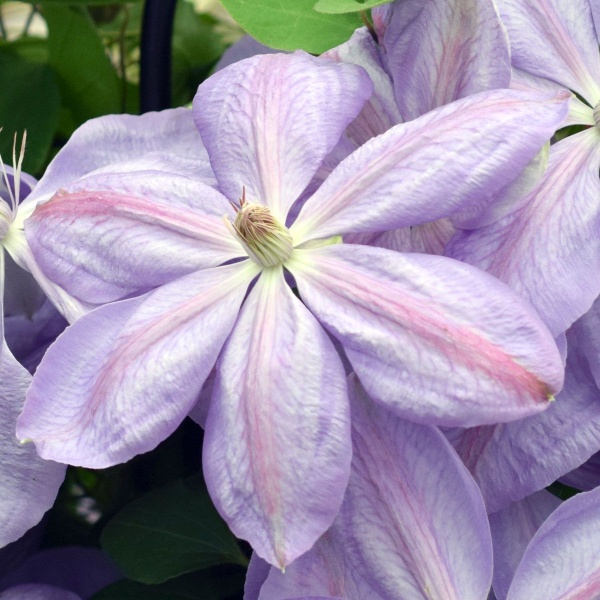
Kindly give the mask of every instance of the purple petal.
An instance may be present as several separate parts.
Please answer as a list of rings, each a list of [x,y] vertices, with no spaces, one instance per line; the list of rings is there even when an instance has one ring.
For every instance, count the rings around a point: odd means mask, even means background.
[[[3,342],[0,351],[0,380],[2,384],[0,391],[0,463],[0,548],[18,539],[28,530],[39,522],[45,513],[53,504],[65,474],[66,466],[61,464],[40,459],[33,444],[19,444],[15,435],[15,425],[24,401],[27,388],[31,381],[31,376],[14,358]]]
[[[0,593],[1,600],[81,600],[80,596],[66,590],[47,585],[35,584],[25,584],[15,587],[13,587]]]
[[[489,427],[479,427],[460,432],[447,432],[448,436],[480,487],[489,512],[494,512],[547,486],[588,459],[600,446],[600,404],[597,399],[599,393],[586,361],[581,355],[574,340],[570,334],[565,387],[545,413],[516,422]]]
[[[441,434],[435,428],[417,425],[393,416],[370,401],[362,389],[352,385],[351,391],[354,454],[350,483],[336,525],[348,551],[350,564],[355,574],[364,577],[383,598],[454,598],[462,600],[480,600],[489,590],[492,572],[492,550],[488,523],[481,495],[475,483]]]
[[[222,218],[140,197],[108,192],[81,192],[55,197],[50,201],[38,207],[26,223],[26,233],[30,246],[45,274],[56,283],[82,300],[97,304],[144,292],[197,270],[217,265],[245,254],[241,246],[228,231]],[[221,195],[210,187],[204,186],[206,194]]]
[[[582,491],[589,491],[600,486],[600,453],[596,453],[588,460],[579,467],[561,477],[560,482]]]
[[[32,583],[50,585],[76,593],[84,599],[91,598],[94,594],[110,584],[123,578],[122,574],[117,570],[115,566],[99,548],[70,546],[72,547],[55,547],[43,550],[31,556],[8,576],[2,580],[0,587],[9,587],[27,583]]]
[[[411,122],[396,126],[384,134],[366,143],[338,166],[313,196],[307,201],[291,229],[296,245],[310,240],[353,232],[383,231],[432,221],[468,208],[483,209],[493,198],[494,194],[517,177],[538,152],[564,118],[567,110],[567,92],[551,96],[531,95],[510,90],[498,90],[474,95],[433,111]]]
[[[193,123],[192,111],[184,108],[177,109],[147,113],[141,116],[125,115],[110,115],[90,120],[79,127],[48,167],[44,176],[25,203],[32,204],[51,197],[56,191],[88,173],[111,164],[129,161],[149,152],[166,152],[180,156],[207,157],[199,135]]]
[[[600,296],[595,301],[589,310],[573,325],[572,329],[582,354],[587,360],[591,371],[597,386],[600,388]]]
[[[509,0],[497,0],[502,19],[508,31],[511,47],[511,59],[514,66],[525,71],[554,81],[579,93],[591,106],[595,106],[600,98],[600,58],[598,54],[598,44],[592,20],[589,0],[538,0],[532,2]]]
[[[393,230],[380,233],[369,233],[349,234],[344,237],[344,242],[348,243],[369,245],[401,252],[420,253],[442,255],[448,242],[456,232],[456,228],[449,219],[438,219],[438,220],[411,227]]]
[[[192,407],[234,323],[248,284],[258,271],[254,263],[246,262],[207,270],[186,276],[143,296],[103,306],[84,316],[62,334],[47,352],[37,371],[18,424],[18,437],[34,440],[41,456],[92,468],[101,468],[125,461],[137,454],[152,449],[175,429]]]
[[[381,42],[388,59],[388,68],[394,79],[395,93],[400,111],[405,121],[414,119],[436,108],[472,94],[492,89],[508,87],[510,80],[510,57],[507,37],[492,0],[431,0],[427,2],[420,0],[405,0],[392,4],[385,34]]]
[[[513,89],[531,92],[556,92],[565,88],[559,84],[513,67],[510,87]],[[564,127],[571,125],[580,124],[594,126],[595,122],[593,118],[593,109],[588,105],[584,103],[573,94],[571,94],[569,105],[569,112],[565,120],[562,125]]]
[[[309,549],[320,535],[330,526],[339,509],[348,480],[351,454],[349,416],[344,369],[331,341],[315,319],[294,296],[285,282],[281,268],[265,270],[244,304],[240,317],[217,364],[217,378],[206,425],[203,455],[204,471],[208,489],[215,504],[235,535],[249,541],[258,555],[281,568]]]
[[[598,550],[598,540],[600,536],[600,489],[576,495],[557,508],[540,527],[528,546],[516,572],[506,600],[580,600],[597,598],[600,593],[600,554]]]
[[[253,551],[248,568],[244,588],[244,600],[258,600],[262,586],[267,578],[271,567],[271,565],[262,559]]]
[[[475,265],[491,273],[509,285],[532,304],[555,336],[565,331],[571,324],[588,310],[600,292],[600,278],[596,277],[600,269],[600,214],[597,200],[600,196],[600,132],[594,128],[565,139],[551,147],[548,169],[542,181],[529,195],[520,210],[488,227],[456,235],[450,243],[446,253],[450,256]]]
[[[310,182],[323,160],[337,143],[346,126],[354,119],[373,90],[372,83],[364,71],[353,65],[339,63],[297,52],[292,55],[278,54],[256,56],[234,64],[212,76],[200,86],[194,101],[194,117],[208,151],[221,190],[232,201],[238,201],[245,187],[247,199],[269,206],[280,221],[284,222],[290,207]]]
[[[372,138],[386,131],[403,120],[397,107],[392,80],[382,62],[379,48],[366,28],[362,28],[355,31],[349,41],[327,52],[322,56],[341,62],[359,65],[367,72],[374,85],[374,92],[364,105],[358,116],[346,129],[345,136],[351,140],[356,148]]]
[[[350,361],[372,397],[406,418],[430,424],[487,423],[514,419],[547,409],[549,396],[561,388],[563,366],[555,343],[535,313],[507,287],[486,274],[442,257],[398,253],[364,246],[337,245],[297,252],[289,267],[296,279],[302,299],[342,344]]]
[[[505,600],[515,572],[520,562],[524,552],[531,539],[540,526],[557,507],[561,505],[561,501],[546,490],[542,490],[518,502],[512,503],[505,509],[492,514],[489,516],[494,550],[494,571],[493,586],[496,598],[500,600]]]
[[[491,538],[482,498],[474,482],[442,436],[435,428],[411,423],[394,416],[371,402],[353,378],[350,385],[353,431],[353,457],[351,478],[341,511],[332,527],[309,552],[294,562],[284,574],[272,569],[261,591],[260,600],[272,600],[300,595],[338,596],[352,600],[383,600],[440,598],[458,600],[480,600],[490,588],[492,572]]]

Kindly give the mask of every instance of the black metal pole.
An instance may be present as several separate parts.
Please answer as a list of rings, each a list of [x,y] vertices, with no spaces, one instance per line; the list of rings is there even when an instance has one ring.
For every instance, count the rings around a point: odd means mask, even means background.
[[[171,49],[173,22],[177,0],[146,0],[144,10],[141,35],[140,68],[140,113],[171,108]]]

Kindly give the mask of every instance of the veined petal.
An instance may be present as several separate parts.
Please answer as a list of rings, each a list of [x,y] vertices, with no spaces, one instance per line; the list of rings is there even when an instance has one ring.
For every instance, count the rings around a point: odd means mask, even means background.
[[[600,453],[598,451],[580,466],[566,474],[560,477],[560,482],[579,490],[584,491],[589,491],[600,486]]]
[[[412,120],[436,108],[472,94],[492,89],[508,87],[510,80],[510,60],[508,40],[493,0],[428,0],[405,0],[392,4],[382,45],[387,55],[389,72],[393,75],[396,99],[404,121]]]
[[[344,238],[344,242],[348,243],[369,245],[401,252],[411,252],[430,254],[443,255],[447,243],[456,232],[456,228],[448,218],[434,221],[415,226],[377,233],[347,234]]]
[[[363,107],[356,119],[347,127],[344,135],[352,141],[355,148],[360,146],[371,138],[383,133],[403,120],[397,107],[392,80],[381,59],[379,46],[375,42],[371,34],[366,28],[360,28],[354,32],[349,41],[327,52],[323,56],[340,62],[356,64],[365,69],[374,84],[374,91]]]
[[[21,268],[30,272],[46,295],[70,324],[94,308],[95,304],[85,302],[67,292],[59,285],[50,280],[40,267],[34,256],[22,230],[10,231],[5,241],[5,247],[11,257]]]
[[[600,404],[598,400],[598,389],[591,375],[587,362],[578,349],[575,338],[570,332],[565,385],[555,402],[543,413],[515,422],[486,427],[478,427],[462,431],[445,432],[479,485],[490,513],[506,507],[510,502],[519,500],[549,485],[558,478],[581,464],[596,452],[600,444]]]
[[[221,217],[225,214],[234,215],[234,211],[227,199],[213,188],[217,183],[209,163],[200,160],[154,152],[133,160],[107,166],[91,172],[61,187],[61,194],[88,191],[108,191],[147,198],[159,203],[182,208],[186,208]]]
[[[349,386],[351,396],[354,456],[350,482],[336,525],[349,555],[348,561],[356,576],[363,576],[384,599],[409,598],[456,600],[480,600],[489,590],[492,573],[492,552],[489,528],[482,498],[477,486],[439,431],[432,427],[421,426],[391,415],[384,409],[372,403],[358,386]]]
[[[213,501],[236,535],[249,541],[259,556],[281,569],[309,549],[331,524],[339,509],[348,480],[351,454],[349,416],[344,369],[331,341],[315,319],[293,295],[279,267],[265,270],[244,304],[240,317],[217,364],[217,378],[206,425],[203,456],[205,478]]]
[[[538,530],[525,551],[523,558],[516,572],[506,600],[591,600],[597,598],[600,593],[600,555],[598,551],[598,541],[600,534],[600,488],[592,491],[579,494],[566,501],[551,514]]]
[[[354,65],[343,64],[297,52],[291,55],[282,54],[260,55],[239,62],[213,75],[200,86],[194,100],[194,118],[206,147],[221,190],[231,201],[238,202],[244,187],[249,200],[269,206],[276,218],[284,223],[290,207],[310,182],[323,160],[337,143],[346,126],[355,118],[374,88],[366,72]]]
[[[565,87],[553,81],[539,77],[525,71],[513,67],[512,72],[511,85],[511,89],[526,91],[556,92]],[[565,120],[562,125],[564,127],[578,124],[594,126],[595,122],[593,118],[593,110],[589,105],[585,104],[574,95],[576,94],[571,94],[569,105],[569,112]]]
[[[552,80],[577,92],[594,107],[600,99],[600,58],[598,52],[598,42],[594,28],[589,0],[537,0],[533,2],[527,2],[511,0],[496,0],[503,21],[508,31],[511,47],[511,58],[513,66],[538,76]]]
[[[107,191],[103,192],[77,192],[72,194],[55,196],[52,200],[38,207],[26,223],[26,234],[35,258],[48,277],[81,300],[96,304],[112,301],[133,294],[143,292],[197,270],[221,264],[231,259],[245,255],[244,250],[229,232],[222,219],[182,207],[166,205],[149,199]],[[213,195],[217,192],[205,186]]]
[[[511,503],[506,509],[494,513],[489,516],[494,552],[494,569],[493,586],[496,598],[500,600],[505,600],[515,572],[526,548],[535,533],[552,512],[562,504],[558,498],[544,489],[518,502]]]
[[[3,341],[0,350],[0,380],[2,384],[0,390],[0,455],[2,459],[0,463],[0,548],[18,539],[28,530],[39,522],[46,511],[51,508],[64,478],[66,465],[44,460],[39,457],[33,444],[20,444],[17,440],[15,433],[16,422],[23,405],[26,391],[31,381],[31,376],[14,358]]]
[[[152,449],[172,432],[191,409],[235,321],[248,284],[259,270],[251,260],[190,274],[145,295],[103,306],[86,315],[65,331],[50,348],[38,368],[16,430],[19,437],[33,439],[41,456],[92,468],[101,468],[125,461],[137,454]]]
[[[62,187],[90,172],[113,163],[120,163],[135,159],[149,152],[162,152],[176,154],[182,156],[207,157],[203,144],[193,122],[192,111],[184,107],[160,112],[151,112],[140,116],[128,115],[109,115],[90,120],[77,129],[47,168],[44,175],[24,204],[33,204],[49,198]]]
[[[470,96],[431,112],[413,121],[399,125],[365,144],[342,162],[304,206],[291,229],[296,245],[309,240],[356,232],[382,231],[419,224],[449,216],[462,209],[487,206],[497,192],[514,179],[539,151],[563,120],[567,110],[567,92],[549,96],[532,95],[510,90],[497,90]]]
[[[271,565],[262,559],[254,552],[253,552],[248,566],[244,588],[244,600],[258,600],[261,589],[271,569]]]
[[[565,331],[572,323],[586,312],[600,293],[600,209],[598,201],[600,197],[600,132],[594,128],[569,137],[551,147],[548,168],[543,178],[526,199],[522,208],[511,215],[485,228],[457,234],[451,241],[447,249],[448,255],[486,270],[508,284],[533,305],[555,336]]]
[[[302,299],[331,333],[340,340],[353,367],[371,396],[401,416],[427,424],[492,423],[520,418],[548,408],[548,398],[562,387],[563,368],[556,344],[535,313],[506,286],[484,273],[443,257],[400,253],[365,246],[337,245],[296,252],[287,265],[295,277]]]
[[[393,415],[370,401],[355,378],[351,376],[349,387],[352,409],[353,460],[350,481],[340,512],[333,525],[309,552],[294,562],[284,574],[272,569],[261,591],[260,600],[272,600],[305,594],[338,596],[352,600],[442,599],[447,600],[481,600],[489,589],[492,575],[492,550],[490,533],[482,498],[473,480],[441,434],[435,428],[411,423]]]
[[[573,325],[572,330],[582,354],[587,360],[596,384],[600,389],[600,296],[595,301],[590,309],[577,321]]]

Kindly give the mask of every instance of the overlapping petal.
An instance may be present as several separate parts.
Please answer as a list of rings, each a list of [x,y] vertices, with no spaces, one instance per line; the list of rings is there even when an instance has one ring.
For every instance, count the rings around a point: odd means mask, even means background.
[[[146,291],[197,270],[217,265],[245,254],[241,246],[229,232],[222,218],[173,204],[169,205],[156,200],[109,191],[97,192],[84,191],[56,197],[38,208],[27,221],[26,232],[30,246],[45,274],[56,283],[83,301],[98,304]],[[210,197],[223,198],[217,191],[198,182],[198,187]]]
[[[319,189],[305,204],[291,229],[296,245],[314,239],[355,232],[383,231],[432,221],[468,208],[483,209],[506,184],[511,182],[534,157],[564,119],[567,109],[567,92],[543,96],[508,90],[498,90],[474,95],[435,110],[413,121],[399,125],[366,143],[338,166]]]
[[[516,0],[496,0],[503,21],[507,28],[511,46],[511,59],[514,66],[538,76],[552,80],[579,93],[594,107],[600,99],[600,57],[598,51],[598,42],[594,27],[589,0],[538,0],[531,2]]]
[[[545,487],[589,458],[600,446],[600,403],[598,399],[598,389],[593,379],[587,362],[578,349],[575,339],[570,334],[565,386],[553,404],[542,414],[515,422],[488,427],[479,427],[460,432],[446,432],[448,436],[480,487],[490,513],[500,510],[509,504]]]
[[[31,382],[31,376],[14,358],[3,341],[0,350],[0,380],[2,384],[0,391],[0,476],[0,547],[19,539],[24,533],[39,522],[45,513],[53,504],[65,474],[66,465],[40,459],[33,444],[19,444],[15,434],[15,429],[17,418],[22,408],[27,388]]]
[[[333,521],[339,509],[348,480],[351,454],[349,416],[344,369],[332,343],[315,319],[294,296],[285,282],[281,268],[265,270],[244,304],[240,317],[217,364],[217,377],[207,421],[203,456],[205,479],[215,504],[236,536],[249,540],[257,554],[272,564],[283,567],[308,550]]]
[[[528,546],[517,570],[507,596],[507,600],[585,600],[597,598],[600,593],[600,555],[598,551],[598,540],[600,536],[600,488],[595,490],[579,494],[566,501],[551,514],[538,530]]]
[[[45,355],[29,390],[25,407],[19,419],[17,431],[19,437],[33,439],[40,455],[73,464],[99,468],[126,461],[136,454],[152,449],[173,431],[190,410],[215,362],[222,345],[234,324],[248,284],[258,272],[257,266],[248,261],[188,275],[145,295],[98,308],[79,320],[62,334]]]
[[[109,115],[90,120],[77,129],[49,166],[34,191],[26,200],[26,204],[30,205],[49,198],[61,188],[90,172],[110,164],[129,161],[149,152],[166,152],[182,156],[207,157],[201,138],[193,124],[192,110],[179,108],[160,112],[150,112],[141,116],[127,115]]]
[[[230,200],[237,202],[245,187],[247,199],[269,206],[277,219],[284,223],[290,207],[308,185],[324,159],[337,143],[346,126],[355,118],[374,88],[367,74],[355,65],[342,64],[298,52],[292,55],[260,55],[239,62],[215,74],[200,86],[194,100],[194,118],[206,147],[221,190]]]
[[[403,121],[396,103],[392,79],[382,61],[379,47],[375,42],[370,32],[365,27],[355,31],[349,41],[325,53],[326,57],[337,61],[359,65],[367,72],[374,86],[374,92],[364,105],[358,116],[346,129],[345,136],[352,141],[356,148],[375,136],[383,133],[395,125]]]
[[[406,0],[392,4],[387,17],[387,26],[381,43],[387,56],[388,70],[394,77],[395,96],[404,121],[412,120],[436,108],[472,94],[491,89],[508,87],[510,80],[510,57],[507,37],[499,17],[493,0],[456,0],[452,2],[445,0]]]
[[[352,600],[382,600],[442,598],[446,600],[481,600],[489,589],[492,573],[491,539],[484,506],[476,485],[437,429],[404,421],[372,403],[353,378],[350,385],[354,450],[350,483],[339,515],[331,529],[317,543],[313,549],[293,563],[283,574],[273,569],[262,588],[259,600],[272,600],[304,595],[338,596]]]
[[[518,502],[512,503],[505,509],[494,513],[489,516],[494,550],[494,567],[493,588],[497,600],[505,600],[515,572],[522,558],[524,551],[535,533],[552,512],[561,505],[561,501],[546,490],[542,490]]]
[[[600,293],[600,279],[597,275],[600,270],[600,209],[597,200],[600,196],[600,132],[594,128],[569,137],[551,147],[548,169],[542,180],[529,195],[521,209],[488,227],[459,234],[449,243],[447,255],[475,265],[491,273],[512,287],[534,306],[555,336],[565,331],[571,324],[588,310]]]
[[[428,424],[491,423],[515,419],[544,410],[548,405],[548,397],[561,388],[563,367],[556,345],[535,313],[506,286],[486,274],[442,257],[412,254],[401,255],[381,249],[349,245],[337,245],[297,252],[289,267],[296,279],[302,299],[342,344],[351,363],[371,396],[402,416]]]

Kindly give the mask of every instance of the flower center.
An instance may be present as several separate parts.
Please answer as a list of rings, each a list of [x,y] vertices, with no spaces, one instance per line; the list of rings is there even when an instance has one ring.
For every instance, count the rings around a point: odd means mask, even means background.
[[[282,264],[291,256],[293,249],[293,241],[289,230],[274,217],[268,207],[259,204],[246,201],[244,188],[240,202],[240,208],[235,207],[237,215],[232,225],[227,218],[226,221],[251,258],[264,267],[274,267]]]

